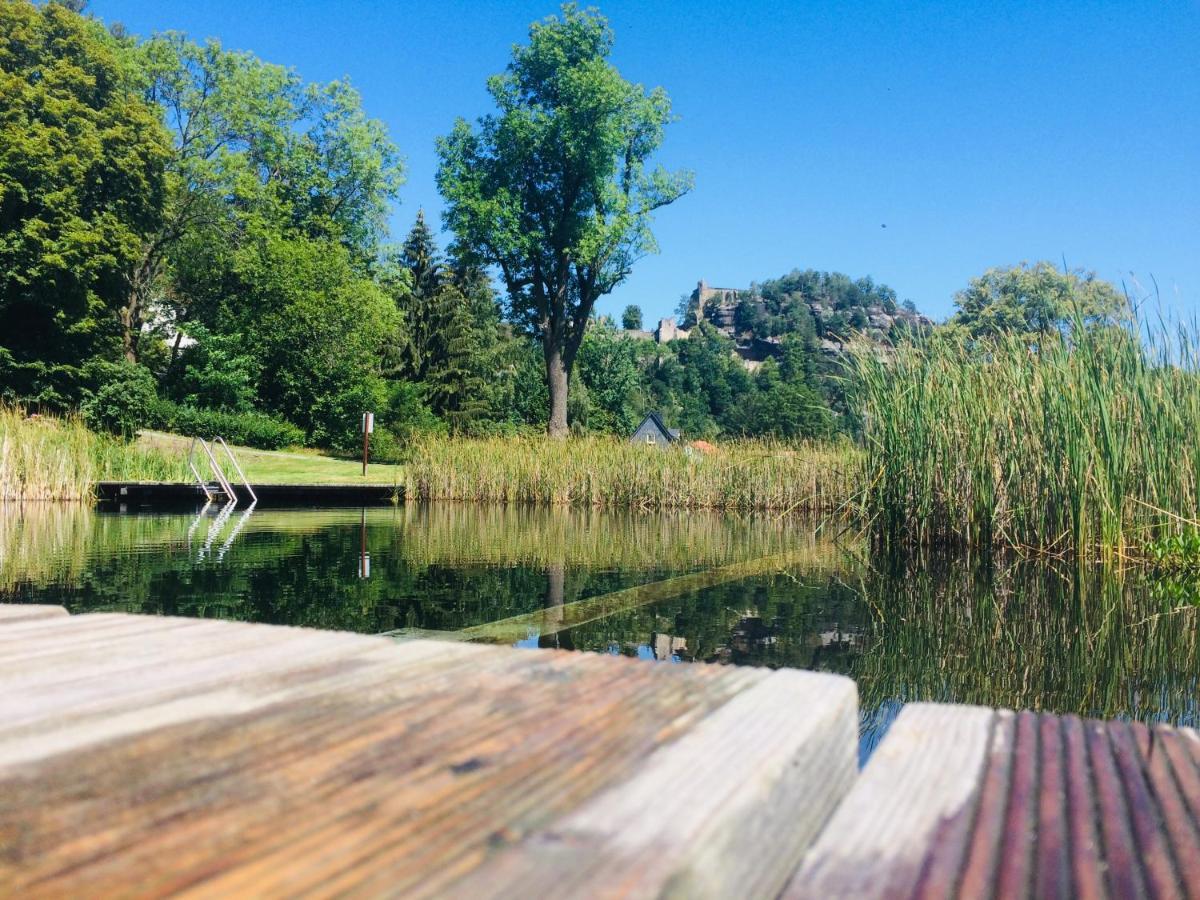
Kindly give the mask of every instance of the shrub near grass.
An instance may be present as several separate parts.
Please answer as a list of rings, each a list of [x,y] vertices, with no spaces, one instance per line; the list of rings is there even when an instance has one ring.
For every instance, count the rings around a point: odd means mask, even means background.
[[[509,503],[538,503],[646,509],[678,508],[796,512],[827,512],[843,508],[858,486],[860,455],[849,443],[816,444],[794,447],[762,442],[730,443],[709,454],[679,447],[664,449],[633,444],[617,438],[590,437],[556,441],[542,437],[500,438],[476,439],[427,439],[414,445],[407,483],[409,496],[421,500],[467,500]]]
[[[154,427],[190,437],[198,436],[207,440],[220,435],[229,443],[269,450],[301,445],[304,441],[304,432],[291,423],[257,412],[232,412],[199,408],[159,400],[152,408],[150,419]]]

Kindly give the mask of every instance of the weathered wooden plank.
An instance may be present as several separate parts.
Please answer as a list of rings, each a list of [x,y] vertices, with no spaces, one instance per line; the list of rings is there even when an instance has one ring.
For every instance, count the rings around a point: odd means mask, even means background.
[[[995,892],[1001,896],[1020,896],[1029,892],[1033,877],[1033,843],[1037,833],[1039,802],[1038,789],[1040,761],[1038,751],[1039,728],[1036,714],[1026,711],[1016,716],[1016,738],[1012,751],[1012,778],[1006,791],[1007,809],[1001,828],[997,833],[1001,847]]]
[[[1138,865],[1143,873],[1149,895],[1157,897],[1180,897],[1181,893],[1170,845],[1170,839],[1163,827],[1163,815],[1160,809],[1160,802],[1146,777],[1145,762],[1148,749],[1149,735],[1144,727],[1134,728],[1124,722],[1110,722],[1105,725],[1118,775],[1123,787]]]
[[[1154,795],[1158,798],[1163,817],[1163,823],[1172,845],[1174,858],[1179,868],[1179,879],[1185,885],[1200,885],[1200,775],[1180,745],[1188,739],[1186,732],[1156,727],[1150,734],[1150,739],[1144,762]]]
[[[732,700],[680,740],[656,752],[631,778],[613,786],[579,809],[500,854],[452,891],[454,896],[712,896],[775,897],[810,842],[854,780],[856,764],[856,690],[845,679],[782,670]]]
[[[1120,897],[1145,896],[1142,874],[1136,864],[1136,851],[1122,784],[1113,759],[1107,732],[1103,724],[1098,722],[1085,722],[1084,726],[1088,753],[1088,769],[1091,774],[1092,795],[1104,859],[1108,866],[1109,887]]]
[[[994,711],[978,708],[911,704],[901,712],[854,787],[832,817],[784,892],[784,897],[861,897],[910,895],[915,890],[929,851],[947,828],[971,816],[996,717]]]
[[[1191,731],[1028,713],[1014,714],[949,707],[909,707],[898,718],[859,781],[801,865],[784,895],[791,897],[1089,897],[1128,896],[1177,897],[1200,895],[1200,835],[1194,810],[1200,799]]]
[[[1016,745],[1016,718],[1010,713],[997,714],[993,727],[989,758],[981,777],[981,795],[976,801],[976,810],[970,827],[949,828],[944,831],[964,832],[967,855],[961,860],[962,870],[960,888],[964,894],[972,891],[979,895],[986,893],[994,883],[999,866],[1001,849],[996,837],[1003,833],[1004,819],[1007,808],[1006,795],[1013,778],[1013,757],[1009,749]],[[950,873],[943,884],[936,887],[929,885],[924,893],[928,897],[946,896],[955,886],[955,873]]]
[[[416,644],[399,648],[382,639],[287,628],[261,630],[241,623],[195,622],[186,619],[182,628],[137,633],[134,643],[101,646],[97,657],[69,656],[56,667],[38,670],[45,683],[30,682],[30,672],[18,670],[0,682],[7,695],[2,705],[4,726],[0,733],[0,766],[209,716],[248,713],[268,705],[341,689],[339,678],[347,678],[360,693],[372,686],[366,678],[373,672],[376,681],[395,678],[403,667],[420,667],[422,678],[473,656],[476,648],[448,645]],[[387,661],[386,670],[374,670],[379,660]]]
[[[64,618],[58,629],[33,620],[1,628],[0,663],[0,895],[167,894],[290,896],[301,893],[445,895],[544,836],[571,831],[607,841],[607,851],[642,859],[644,879],[629,882],[631,890],[726,882],[718,859],[759,860],[737,883],[776,887],[854,772],[854,688],[849,681],[826,676],[701,666],[657,666],[588,654],[519,652],[498,648],[416,641],[399,646],[386,639],[248,624],[99,615]],[[637,822],[649,800],[660,827],[614,832],[614,822]]]
[[[1080,898],[1104,897],[1104,878],[1102,868],[1102,853],[1099,831],[1095,816],[1084,722],[1076,717],[1067,717],[1061,722],[1064,741],[1064,765],[1066,773],[1067,791],[1066,813],[1071,852],[1070,867],[1072,882]]]
[[[1066,751],[1061,719],[1050,716],[1042,716],[1039,723],[1040,753],[1038,764],[1040,779],[1037,800],[1037,820],[1040,825],[1036,833],[1036,866],[1037,878],[1034,888],[1035,895],[1045,897],[1067,897],[1070,889],[1070,848],[1069,825],[1067,816]]]
[[[63,606],[26,604],[0,604],[0,627],[13,623],[64,617],[68,615],[67,611]]]

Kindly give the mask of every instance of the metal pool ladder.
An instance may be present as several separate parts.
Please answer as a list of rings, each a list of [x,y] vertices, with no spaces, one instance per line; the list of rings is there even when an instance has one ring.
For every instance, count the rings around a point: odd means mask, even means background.
[[[213,446],[218,446],[222,449],[251,499],[251,507],[257,504],[257,497],[235,456],[223,438],[219,436],[212,438],[211,443],[197,436],[193,440],[189,450],[188,463],[192,473],[205,495],[208,502],[213,502],[217,495],[223,495],[225,502],[237,505],[237,496],[230,482],[213,451]],[[212,484],[201,476],[195,457],[197,446],[202,450],[203,457],[207,459],[209,468],[217,484]]]

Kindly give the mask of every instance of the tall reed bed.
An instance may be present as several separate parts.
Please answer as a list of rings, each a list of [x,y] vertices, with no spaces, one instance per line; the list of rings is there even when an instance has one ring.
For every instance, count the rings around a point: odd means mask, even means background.
[[[1125,326],[1074,330],[1074,336],[1006,337],[980,342],[948,331],[904,347],[885,357],[861,347],[853,355],[853,391],[863,416],[866,462],[862,509],[882,544],[1008,546],[1078,556],[1118,557],[1137,552],[1149,538],[1196,517],[1200,472],[1200,341],[1194,328],[1144,330],[1132,322]]]
[[[766,510],[784,512],[828,512],[842,508],[852,496],[860,478],[860,453],[847,443],[793,447],[763,442],[729,443],[714,452],[634,445],[617,438],[589,437],[556,442],[545,438],[430,439],[415,448],[406,483],[409,498],[424,500],[473,500],[506,503],[545,503],[609,508],[666,509]]]
[[[92,498],[95,482],[106,480],[145,480],[188,481],[190,477],[183,455],[137,445],[90,431],[78,418],[30,417],[20,408],[0,405],[0,500],[86,500]]]

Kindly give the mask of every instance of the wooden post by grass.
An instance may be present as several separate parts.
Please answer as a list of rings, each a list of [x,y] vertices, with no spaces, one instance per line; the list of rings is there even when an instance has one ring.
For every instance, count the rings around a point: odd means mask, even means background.
[[[369,449],[369,437],[373,429],[373,412],[364,412],[362,421],[363,441],[363,450],[362,473],[364,478],[367,472]]]

